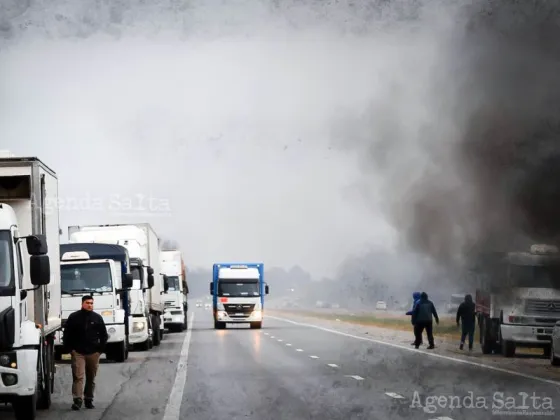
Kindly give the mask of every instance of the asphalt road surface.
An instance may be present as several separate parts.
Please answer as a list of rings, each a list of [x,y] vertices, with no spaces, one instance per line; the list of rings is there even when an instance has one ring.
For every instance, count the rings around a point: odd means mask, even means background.
[[[418,351],[401,345],[389,345],[350,335],[268,317],[262,330],[251,330],[245,327],[217,331],[213,329],[210,311],[197,307],[190,319],[191,327],[187,333],[167,334],[160,347],[147,352],[132,352],[126,364],[102,363],[97,382],[95,410],[70,411],[70,394],[71,378],[69,365],[62,363],[59,367],[53,405],[50,410],[40,412],[39,419],[145,420],[219,420],[374,419],[468,420],[526,418],[560,418],[560,383],[521,376],[511,372],[497,371],[449,357],[431,355],[427,349]],[[10,408],[0,410],[0,419],[13,419]],[[540,400],[523,399],[519,392],[537,396]],[[493,404],[503,404],[502,413],[493,412]]]

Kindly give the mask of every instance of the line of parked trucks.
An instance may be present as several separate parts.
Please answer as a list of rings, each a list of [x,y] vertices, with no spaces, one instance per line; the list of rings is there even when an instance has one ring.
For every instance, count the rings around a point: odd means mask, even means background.
[[[32,420],[36,418],[36,410],[50,408],[56,370],[55,363],[63,354],[62,340],[65,321],[72,312],[80,309],[82,296],[93,295],[95,310],[104,318],[109,336],[105,357],[116,362],[125,362],[131,349],[147,350],[159,345],[164,336],[164,329],[179,331],[187,329],[188,291],[185,266],[180,250],[162,250],[158,236],[149,223],[111,225],[69,226],[67,244],[61,244],[58,205],[58,182],[56,173],[37,158],[23,158],[2,154],[0,158],[0,402],[10,402],[17,420]]]

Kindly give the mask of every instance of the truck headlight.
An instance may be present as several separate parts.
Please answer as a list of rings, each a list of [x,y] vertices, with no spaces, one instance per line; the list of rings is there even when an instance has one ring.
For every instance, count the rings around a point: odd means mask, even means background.
[[[5,386],[12,386],[18,383],[18,379],[17,375],[13,374],[3,373],[2,376],[2,380]]]
[[[262,317],[262,312],[259,310],[255,310],[254,312],[253,310],[252,317],[260,320]]]
[[[133,331],[136,332],[140,332],[144,330],[145,324],[144,322],[134,322],[133,327]]]
[[[217,306],[217,310],[220,311],[224,311],[225,309],[224,305],[222,304],[224,303],[218,302]]]
[[[7,355],[4,355],[0,356],[0,365],[5,367],[9,366],[10,362],[10,357]]]
[[[260,311],[262,310],[262,306],[261,302],[257,302],[259,303],[255,304],[254,309],[254,311]]]

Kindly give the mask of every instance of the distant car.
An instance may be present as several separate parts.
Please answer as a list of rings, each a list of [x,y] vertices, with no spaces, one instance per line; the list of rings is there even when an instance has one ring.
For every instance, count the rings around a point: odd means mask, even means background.
[[[386,302],[382,301],[378,301],[376,304],[376,310],[387,310],[387,306]]]
[[[551,365],[556,366],[560,366],[560,321],[557,321],[552,331],[551,349],[550,354],[550,359]]]

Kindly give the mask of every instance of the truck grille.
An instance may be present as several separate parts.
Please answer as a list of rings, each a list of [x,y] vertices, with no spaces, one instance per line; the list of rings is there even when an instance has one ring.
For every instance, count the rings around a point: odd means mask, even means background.
[[[238,317],[242,318],[250,316],[254,309],[255,304],[224,304],[224,308],[228,315],[232,318]]]
[[[530,299],[526,301],[526,313],[537,313],[542,314],[540,313],[556,314],[560,315],[560,300],[536,300]]]

